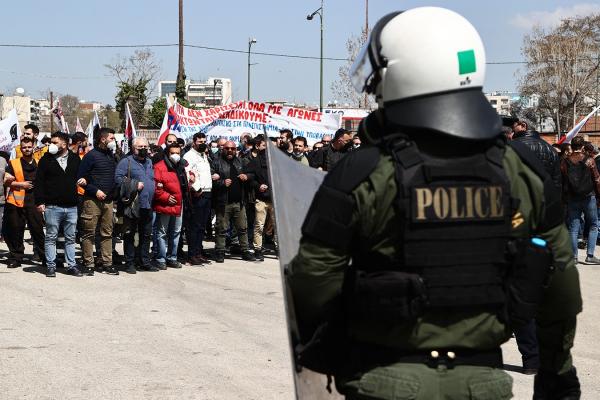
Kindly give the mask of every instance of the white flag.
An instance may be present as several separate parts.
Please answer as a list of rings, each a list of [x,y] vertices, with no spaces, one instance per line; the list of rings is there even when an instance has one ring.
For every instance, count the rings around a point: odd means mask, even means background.
[[[13,108],[8,114],[6,118],[0,121],[0,150],[5,151],[10,153],[14,149],[18,143],[21,136],[21,131],[18,123],[18,119],[16,109]]]
[[[90,121],[86,129],[86,134],[88,138],[88,144],[92,149],[94,146],[94,130],[96,126],[101,127],[100,125],[100,121],[96,111],[94,111],[94,116]]]
[[[600,109],[600,106],[593,110],[583,119],[577,124],[564,136],[556,143],[562,144],[560,143],[571,143],[571,140],[576,136],[586,123],[590,117]]]

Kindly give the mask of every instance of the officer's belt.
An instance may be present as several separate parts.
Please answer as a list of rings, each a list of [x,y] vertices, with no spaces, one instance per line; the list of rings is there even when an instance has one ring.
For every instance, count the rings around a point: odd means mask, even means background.
[[[503,361],[502,352],[500,348],[489,350],[457,349],[449,349],[421,350],[416,352],[390,348],[389,347],[366,345],[368,346],[360,346],[360,354],[361,364],[366,365],[387,365],[397,363],[409,363],[424,364],[431,368],[436,368],[441,365],[445,365],[449,370],[457,366],[475,366],[495,368],[503,368]]]

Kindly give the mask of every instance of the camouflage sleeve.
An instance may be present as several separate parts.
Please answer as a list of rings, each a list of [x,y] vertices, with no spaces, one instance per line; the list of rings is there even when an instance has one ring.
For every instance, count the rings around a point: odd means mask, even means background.
[[[325,246],[313,239],[303,238],[297,255],[292,261],[288,278],[288,284],[291,291],[298,323],[301,332],[312,332],[325,318],[331,310],[340,294],[344,277],[344,273],[349,261],[349,256],[345,251]]]
[[[565,225],[561,224],[545,229],[543,221],[546,216],[545,201],[543,183],[535,173],[520,161],[516,155],[509,149],[505,158],[505,168],[511,180],[512,195],[520,199],[521,203],[520,208],[527,220],[527,227],[530,237],[534,235],[545,239],[553,253],[555,269],[538,310],[536,318],[538,341],[539,339],[541,370],[563,373],[569,370],[572,365],[570,350],[572,348],[575,334],[576,316],[582,309],[582,304],[578,273],[576,269],[568,232]]]

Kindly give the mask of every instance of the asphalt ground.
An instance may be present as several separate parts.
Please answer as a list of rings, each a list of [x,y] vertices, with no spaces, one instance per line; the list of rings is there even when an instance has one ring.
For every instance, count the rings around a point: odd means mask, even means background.
[[[293,388],[278,260],[269,255],[264,262],[243,262],[239,257],[226,259],[225,263],[156,272],[140,272],[134,276],[122,273],[118,276],[98,274],[92,277],[75,278],[59,272],[56,278],[46,278],[38,264],[25,265],[18,269],[7,269],[2,259],[7,247],[0,243],[0,399],[293,399]],[[574,354],[585,399],[600,399],[600,381],[596,377],[600,364],[600,348],[596,347],[600,338],[599,308],[600,266],[579,265],[584,301],[584,311],[579,318]],[[503,345],[506,368],[514,379],[514,399],[531,399],[534,377],[520,374],[520,358],[514,339]],[[26,253],[31,255],[31,246],[27,245]]]

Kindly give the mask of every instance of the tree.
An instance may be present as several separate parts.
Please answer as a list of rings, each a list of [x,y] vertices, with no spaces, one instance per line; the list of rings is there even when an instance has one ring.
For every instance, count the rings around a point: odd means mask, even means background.
[[[164,97],[157,97],[153,102],[149,111],[147,115],[147,125],[152,128],[161,128],[162,124],[166,110],[166,101]]]
[[[60,101],[64,116],[72,116],[76,114],[79,109],[79,98],[75,96],[69,94],[60,96]]]
[[[520,81],[519,89],[522,96],[539,95],[539,105],[536,111],[538,118],[551,117],[559,131],[565,131],[576,123],[577,111],[589,111],[589,105],[584,102],[597,94],[596,78],[600,65],[600,14],[563,20],[560,25],[547,31],[539,27],[535,27],[530,35],[525,36],[522,50],[526,61],[526,70]]]
[[[148,95],[155,83],[157,77],[160,72],[160,67],[151,50],[147,49],[143,50],[136,50],[133,55],[125,58],[118,55],[113,64],[105,64],[111,73],[118,80],[117,87],[118,91],[115,97],[116,107],[116,111],[120,113],[122,122],[121,128],[124,128],[125,114],[125,103],[129,102],[133,120],[136,126],[143,122],[145,118],[145,109],[148,99]]]
[[[352,35],[346,42],[346,48],[349,61],[338,69],[339,80],[334,81],[331,86],[332,91],[337,100],[343,103],[349,103],[350,105],[355,107],[374,108],[375,104],[373,97],[358,93],[352,84],[350,74],[350,69],[353,63],[361,49],[366,42],[368,36],[363,28],[361,36],[356,36]]]

